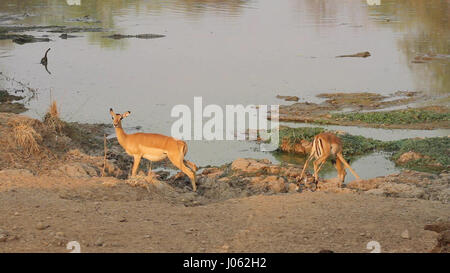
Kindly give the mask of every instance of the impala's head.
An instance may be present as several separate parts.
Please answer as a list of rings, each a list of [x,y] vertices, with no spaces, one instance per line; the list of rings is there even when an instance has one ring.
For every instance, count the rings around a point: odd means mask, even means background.
[[[131,113],[132,112],[128,111],[123,114],[117,114],[112,110],[114,109],[110,108],[110,114],[112,118],[114,127],[119,128],[121,127],[121,120],[131,114]]]

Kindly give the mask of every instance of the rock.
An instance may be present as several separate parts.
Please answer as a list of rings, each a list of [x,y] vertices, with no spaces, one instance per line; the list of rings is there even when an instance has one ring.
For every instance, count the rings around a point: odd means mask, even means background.
[[[7,241],[9,241],[18,240],[19,238],[19,236],[17,235],[10,235],[9,237],[8,235]]]
[[[221,247],[223,253],[224,252],[228,252],[228,251],[230,247],[229,245],[225,244]]]
[[[430,251],[433,253],[450,253],[450,230],[445,230],[447,231],[444,231],[438,235],[437,242],[436,246]]]
[[[235,171],[239,171],[247,173],[252,173],[265,170],[269,167],[267,165],[271,163],[261,163],[264,161],[258,162],[257,160],[251,159],[250,159],[239,158],[232,162],[231,169]]]
[[[354,180],[348,183],[347,186],[348,188],[361,190],[366,191],[378,188],[383,182],[384,184],[384,178],[372,178],[374,179],[362,180]]]
[[[384,193],[384,191],[380,189],[372,189],[365,192],[365,194],[379,195],[383,195]]]
[[[64,33],[59,36],[61,39],[65,39],[78,37],[79,36],[72,35],[66,34],[68,33]]]
[[[319,179],[319,183],[317,185],[317,190],[322,191],[340,193],[347,193],[352,192],[352,190],[347,188],[343,188],[342,185],[342,183],[339,178],[330,178],[332,179],[327,179],[323,181]]]
[[[48,38],[41,38],[30,35],[14,34],[7,34],[5,35],[1,35],[0,39],[9,39],[13,41],[15,43],[22,45],[26,43],[44,42],[48,42],[52,41]]]
[[[62,232],[56,232],[56,233],[53,240],[53,245],[60,246],[65,246],[68,242],[68,241],[65,236],[66,235]]]
[[[426,230],[433,231],[439,233],[444,232],[442,231],[450,230],[450,222],[439,222],[441,223],[429,224],[424,226],[425,231]]]
[[[9,234],[8,232],[2,229],[0,229],[0,242],[6,242],[8,238]]]
[[[269,174],[278,175],[280,173],[281,167],[276,165],[272,165],[268,167],[268,172]]]
[[[30,171],[26,169],[5,169],[0,171],[0,175],[15,176],[20,176],[25,177],[34,176],[34,174]]]
[[[44,230],[48,228],[49,227],[51,226],[42,222],[40,222],[36,225],[36,229],[39,230]]]
[[[223,177],[219,179],[218,178],[217,182],[226,183],[230,181],[231,179],[227,177]]]
[[[432,249],[431,253],[450,253],[450,222],[442,222],[442,220],[441,220],[437,222],[437,223],[425,225],[424,229],[427,230],[433,231],[439,233],[436,246]]]
[[[275,180],[269,181],[268,184],[269,188],[272,192],[277,193],[285,192],[286,190],[285,184],[283,179],[282,178],[278,178]]]
[[[442,246],[446,246],[450,244],[450,230],[446,230],[446,231],[441,232],[439,237],[438,238],[438,243]]]
[[[419,198],[423,196],[425,192],[424,191],[424,190],[413,185],[394,183],[388,182],[383,184],[379,187],[380,191],[381,189],[385,195],[396,197],[411,198]]]
[[[190,234],[196,231],[196,229],[194,228],[190,228],[186,230],[185,231],[186,234]]]
[[[270,176],[262,177],[264,176],[259,176],[251,177],[249,181],[252,185],[250,186],[258,190],[262,190],[267,189],[275,193],[285,192],[286,191],[286,187],[284,179],[280,177],[273,175],[268,175]]]
[[[297,192],[299,188],[299,186],[294,183],[289,183],[288,188],[288,192]]]
[[[405,230],[401,233],[401,238],[406,239],[411,239],[410,235],[408,230],[407,229]]]
[[[103,246],[105,243],[102,237],[98,237],[94,244],[96,246]]]
[[[260,171],[263,171],[267,169],[268,168],[267,164],[256,162],[251,162],[251,163],[247,168],[246,172],[248,173],[252,173]]]
[[[289,177],[295,178],[300,176],[302,171],[301,169],[293,167],[286,167],[288,168],[283,168],[281,172],[284,176]]]
[[[208,168],[203,170],[202,175],[206,175],[209,178],[216,178],[220,176],[225,172],[219,168]]]
[[[260,159],[259,161],[264,164],[271,164],[272,162],[270,160],[266,159]]]
[[[245,171],[250,164],[250,161],[246,159],[242,158],[238,158],[232,162],[231,169],[237,171]]]
[[[286,101],[295,101],[295,102],[299,101],[299,97],[295,96],[287,96],[277,95],[276,98],[280,99],[284,99]]]

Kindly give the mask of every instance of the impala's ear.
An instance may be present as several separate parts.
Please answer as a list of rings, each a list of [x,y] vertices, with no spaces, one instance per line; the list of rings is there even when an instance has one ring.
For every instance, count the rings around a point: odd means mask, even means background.
[[[131,114],[131,113],[132,112],[129,111],[125,112],[122,116],[122,118],[125,118]]]
[[[110,115],[113,117],[115,117],[115,114],[112,108],[110,108]]]

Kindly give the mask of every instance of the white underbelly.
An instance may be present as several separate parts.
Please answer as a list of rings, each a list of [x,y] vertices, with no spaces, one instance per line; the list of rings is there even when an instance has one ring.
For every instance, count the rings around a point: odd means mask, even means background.
[[[167,155],[166,151],[160,149],[152,148],[146,148],[142,149],[144,153],[143,157],[151,161],[160,161],[166,158],[167,156]]]
[[[144,155],[143,156],[143,157],[151,161],[160,161],[166,158],[167,158],[167,154],[158,155],[146,154]]]

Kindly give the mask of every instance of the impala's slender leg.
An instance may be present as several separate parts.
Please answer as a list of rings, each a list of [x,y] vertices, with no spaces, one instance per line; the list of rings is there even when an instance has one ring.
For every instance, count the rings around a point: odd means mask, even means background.
[[[147,176],[150,177],[154,177],[154,176],[158,177],[160,176],[152,172],[152,163],[154,162],[150,161],[149,162],[148,172]]]
[[[314,178],[317,184],[318,180],[318,173],[324,162],[325,162],[329,155],[327,154],[322,154],[318,159],[314,161],[313,166],[314,164]],[[319,166],[320,164],[320,168]]]
[[[317,170],[317,173],[319,173],[322,167],[326,162],[327,158],[325,158],[320,164]]]
[[[194,163],[187,160],[184,160],[184,163],[194,172],[195,172],[199,169],[198,168]]]
[[[192,184],[193,190],[194,191],[196,191],[196,183],[195,174],[192,170],[185,166],[183,161],[184,161],[182,157],[180,157],[180,154],[173,154],[169,153],[168,156],[169,160],[178,168],[190,178]]]
[[[302,172],[300,176],[299,180],[300,182],[303,177],[306,171],[306,169],[310,161],[314,155],[314,151],[312,151],[310,155],[307,159],[304,165]]]
[[[344,165],[345,167],[349,168],[349,169],[352,173],[358,180],[361,179],[358,175],[351,167],[343,157],[342,153],[337,153],[336,157],[339,158]]]
[[[342,162],[337,156],[335,166],[337,170],[338,174],[338,177],[342,185],[343,181],[344,182],[346,174],[345,167],[344,167]]]
[[[140,161],[142,157],[142,155],[134,155],[134,160],[132,170],[132,177],[137,175],[136,174],[136,173],[140,163]]]

